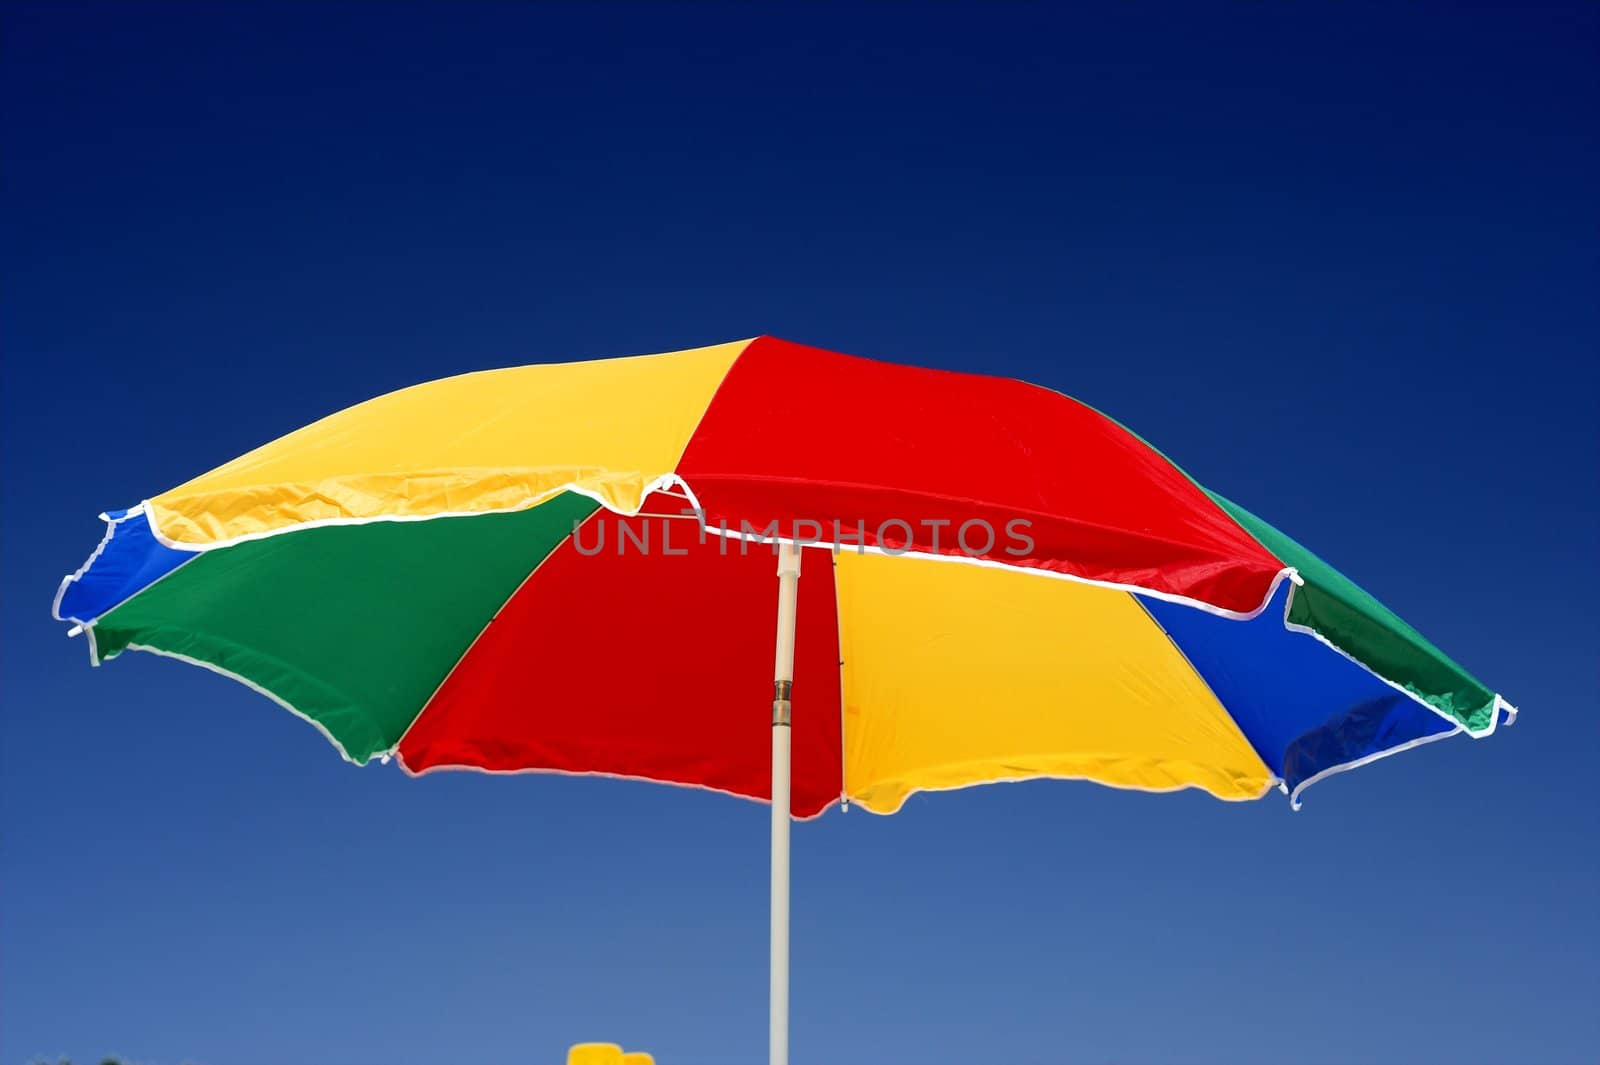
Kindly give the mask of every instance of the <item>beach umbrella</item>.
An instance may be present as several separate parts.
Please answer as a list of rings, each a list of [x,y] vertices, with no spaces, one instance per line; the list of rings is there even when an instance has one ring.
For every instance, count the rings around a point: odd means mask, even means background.
[[[1319,779],[1449,735],[1487,736],[1513,709],[1354,583],[1250,511],[1207,490],[1127,428],[1065,395],[1018,381],[882,363],[766,337],[668,354],[492,370],[416,385],[337,412],[106,519],[105,538],[83,567],[63,581],[53,611],[87,638],[93,662],[144,649],[235,677],[314,725],[353,763],[396,760],[410,774],[450,768],[601,774],[694,786],[771,802],[771,1061],[787,1060],[789,823],[840,803],[891,814],[913,793],[1035,778],[1078,779],[1151,792],[1196,788],[1228,801],[1302,790]]]

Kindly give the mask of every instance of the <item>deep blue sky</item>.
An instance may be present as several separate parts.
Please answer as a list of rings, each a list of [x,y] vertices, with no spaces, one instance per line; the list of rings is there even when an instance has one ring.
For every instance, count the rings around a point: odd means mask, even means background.
[[[727,798],[631,783],[351,769],[305,724],[223,678],[136,654],[95,671],[46,613],[55,586],[101,536],[98,509],[128,505],[313,418],[386,389],[478,367],[665,350],[766,333],[861,354],[1019,376],[1070,392],[1132,425],[1204,481],[1291,531],[1364,583],[1525,712],[1492,740],[1439,743],[1317,786],[1298,815],[1278,796],[1250,806],[1047,782],[916,798],[894,819],[835,813],[795,830],[794,1058],[800,1063],[1456,1063],[1592,1061],[1600,1051],[1597,823],[1597,231],[1596,6],[1310,5],[807,9],[531,6],[6,6],[1,44],[0,559],[0,1065],[61,1053],[244,1065],[557,1062],[570,1041],[611,1038],[682,1065],[754,1062],[765,1052],[766,809]]]

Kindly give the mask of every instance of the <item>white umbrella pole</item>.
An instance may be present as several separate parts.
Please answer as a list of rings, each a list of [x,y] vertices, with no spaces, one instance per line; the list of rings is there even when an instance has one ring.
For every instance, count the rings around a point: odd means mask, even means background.
[[[797,594],[801,552],[796,544],[780,544],[778,569],[779,585],[772,734],[770,948],[769,1065],[788,1065],[788,1017],[789,965],[791,694],[793,675]]]

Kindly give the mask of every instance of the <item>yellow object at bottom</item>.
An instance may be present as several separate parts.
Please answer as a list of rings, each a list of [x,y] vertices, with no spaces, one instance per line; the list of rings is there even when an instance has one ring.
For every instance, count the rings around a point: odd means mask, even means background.
[[[567,1056],[567,1065],[654,1065],[654,1059],[651,1054],[643,1052],[624,1052],[619,1045],[607,1043],[585,1043],[573,1045],[569,1050]]]
[[[1017,570],[936,559],[843,553],[836,559],[844,704],[845,789],[851,800],[877,813],[894,813],[912,792],[1043,777],[1085,779],[1116,787],[1161,791],[1193,786],[1230,801],[1258,798],[1275,780],[1213,693],[1130,593]]]

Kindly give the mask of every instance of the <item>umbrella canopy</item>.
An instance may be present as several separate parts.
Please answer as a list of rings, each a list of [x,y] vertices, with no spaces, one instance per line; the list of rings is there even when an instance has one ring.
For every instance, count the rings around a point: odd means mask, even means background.
[[[1123,426],[1064,395],[1017,381],[894,365],[762,338],[669,354],[487,371],[411,387],[333,414],[125,511],[109,512],[106,539],[58,594],[54,613],[87,631],[95,662],[134,648],[177,657],[242,680],[314,724],[353,762],[393,756],[412,773],[451,767],[596,773],[698,786],[763,800],[772,795],[766,719],[751,710],[769,691],[773,551],[760,540],[816,541],[799,584],[794,674],[792,814],[809,818],[837,800],[892,813],[914,792],[1044,776],[1156,791],[1195,787],[1227,800],[1252,799],[1279,785],[1294,794],[1323,776],[1438,738],[1490,733],[1509,706],[1360,588],[1272,526],[1201,486]]]
[[[1446,735],[1487,735],[1511,708],[1357,586],[1276,529],[1198,484],[1124,427],[1064,395],[1016,381],[884,364],[768,338],[661,355],[488,371],[404,389],[332,415],[107,519],[106,539],[57,594],[55,614],[86,633],[96,663],[133,648],[176,657],[244,681],[315,725],[353,762],[395,758],[411,773],[443,768],[594,773],[699,786],[772,803],[770,1062],[787,1063],[789,822],[846,801],[891,814],[914,792],[1052,776],[1158,792],[1195,786],[1225,800],[1255,799],[1277,785],[1297,796],[1316,779]],[[752,712],[773,678],[771,721]]]

